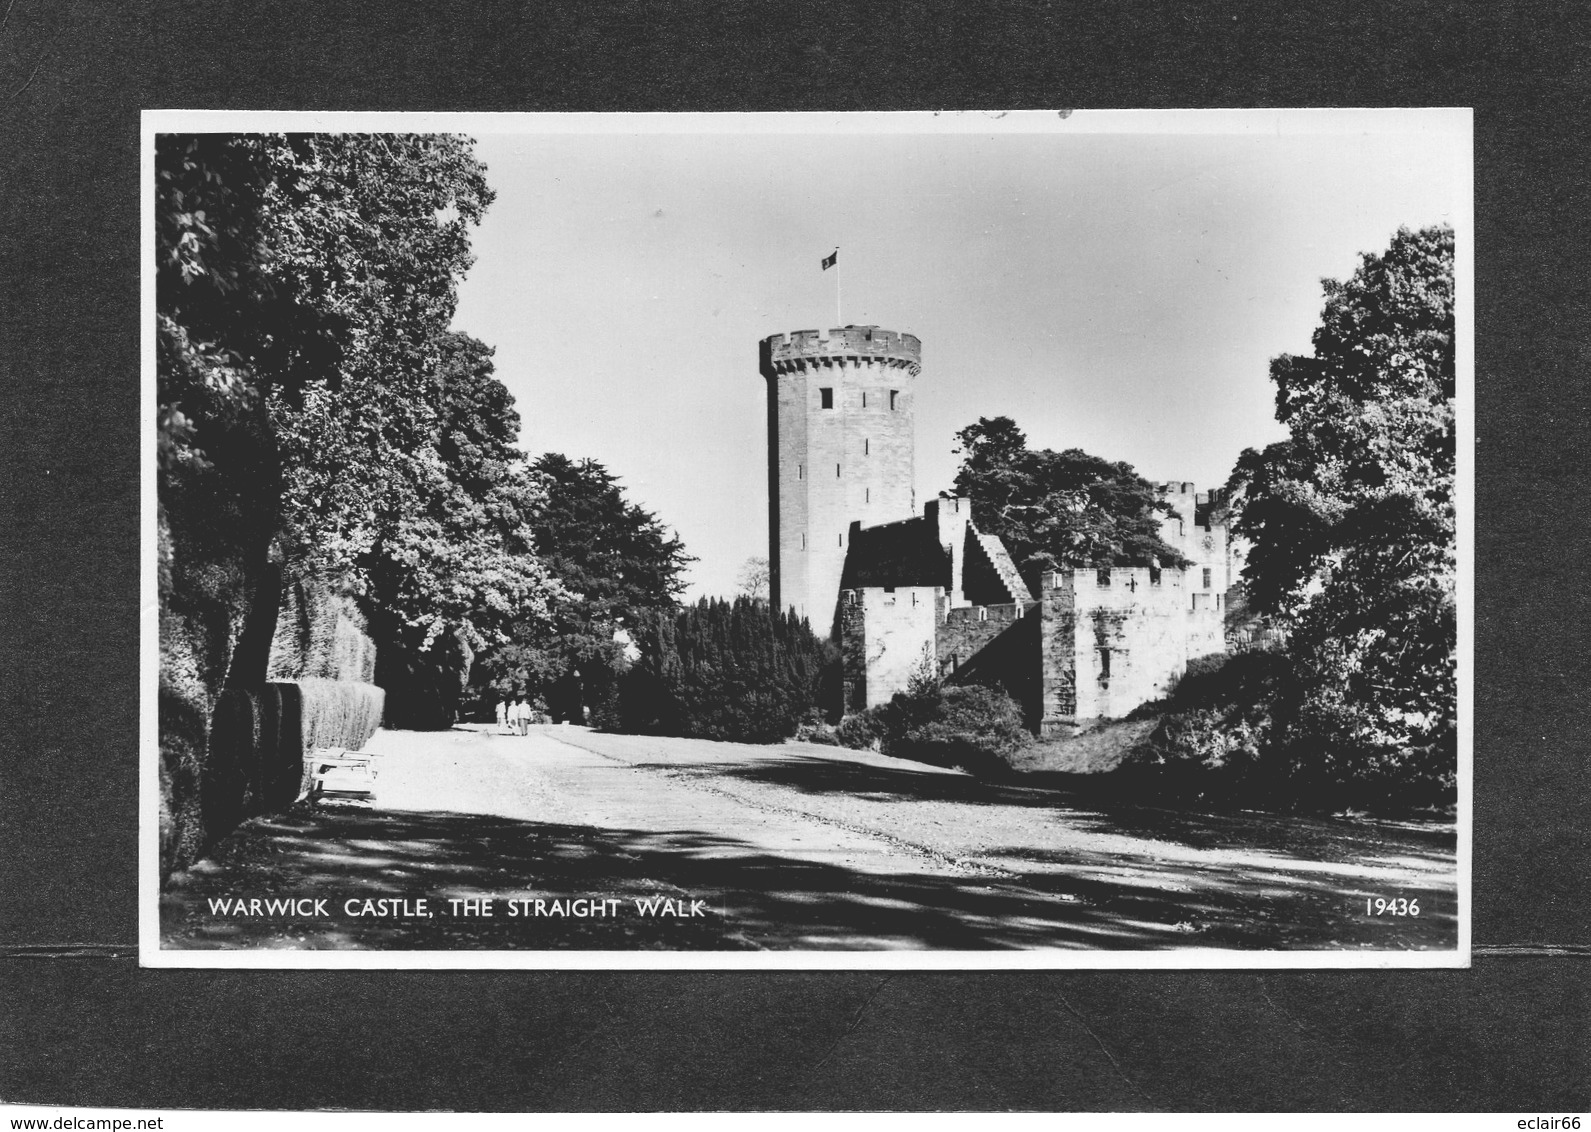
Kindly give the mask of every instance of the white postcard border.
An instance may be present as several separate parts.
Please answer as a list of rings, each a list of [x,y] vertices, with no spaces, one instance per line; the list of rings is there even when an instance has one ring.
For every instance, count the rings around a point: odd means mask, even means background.
[[[1473,862],[1474,498],[1475,464],[1473,114],[1469,108],[1353,109],[862,112],[858,113],[596,114],[147,110],[142,113],[140,147],[141,360],[140,433],[140,695],[139,962],[142,967],[212,969],[709,970],[1390,969],[1466,968],[1470,966]],[[1459,763],[1457,841],[1457,947],[1451,951],[1224,950],[1102,951],[1047,949],[991,951],[450,951],[185,950],[160,947],[158,682],[159,608],[156,566],[156,305],[154,271],[154,143],[157,132],[457,132],[473,134],[898,133],[978,133],[1279,135],[1406,132],[1412,128],[1458,135],[1466,143],[1455,176],[1459,203],[1455,209]]]

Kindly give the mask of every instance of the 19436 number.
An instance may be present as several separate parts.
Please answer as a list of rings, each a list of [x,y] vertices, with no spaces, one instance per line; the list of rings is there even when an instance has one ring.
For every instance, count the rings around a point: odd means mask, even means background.
[[[1418,899],[1398,898],[1388,899],[1366,897],[1366,915],[1415,916],[1420,914]]]

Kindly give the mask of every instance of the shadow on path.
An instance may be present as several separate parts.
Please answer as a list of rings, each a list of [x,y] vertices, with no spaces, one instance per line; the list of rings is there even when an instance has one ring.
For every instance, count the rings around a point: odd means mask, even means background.
[[[481,815],[299,808],[287,814],[246,823],[208,860],[180,877],[162,900],[163,946],[180,948],[555,949],[678,950],[937,948],[957,949],[1238,947],[1245,948],[1452,948],[1457,942],[1452,903],[1432,890],[1427,914],[1396,923],[1362,916],[1363,897],[1335,874],[1297,873],[1245,863],[1241,868],[1208,870],[1113,854],[1057,854],[1038,871],[1014,877],[908,872],[883,875],[771,853],[741,840],[686,830],[666,833],[529,822]],[[507,899],[620,898],[620,911],[609,918],[508,917]],[[211,898],[323,898],[325,917],[212,915]],[[344,901],[428,899],[431,917],[348,916]],[[708,914],[686,918],[641,917],[635,898],[704,900]],[[495,897],[493,919],[450,917],[447,897]],[[1038,856],[1030,849],[1011,849],[1013,872]]]
[[[1044,782],[989,781],[970,776],[804,755],[721,766],[709,764],[684,769],[693,774],[720,776],[794,789],[809,794],[833,794],[876,801],[934,801],[989,806],[1049,809],[1064,812],[1070,824],[1081,831],[1168,840],[1193,849],[1246,849],[1280,853],[1325,862],[1349,862],[1384,855],[1455,873],[1456,829],[1450,822],[1392,822],[1296,816],[1254,811],[1216,813],[1153,807],[1105,799],[1077,789],[1070,776],[1046,777]],[[677,773],[683,769],[673,764],[636,764]]]

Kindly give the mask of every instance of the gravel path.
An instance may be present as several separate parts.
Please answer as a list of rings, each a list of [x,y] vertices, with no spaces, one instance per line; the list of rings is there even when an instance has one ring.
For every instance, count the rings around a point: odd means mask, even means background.
[[[368,747],[381,771],[372,808],[307,808],[248,823],[172,887],[162,906],[167,946],[553,949],[1251,948],[1449,949],[1456,946],[1454,836],[1452,826],[1288,819],[1262,814],[1196,815],[1137,807],[1105,811],[1049,789],[977,780],[963,773],[868,753],[799,744],[765,747],[539,728],[523,738],[480,727],[443,733],[379,732]],[[324,913],[311,916],[216,912],[215,900],[325,899]],[[1419,916],[1365,915],[1365,902],[1380,897],[1417,901]],[[456,902],[489,900],[490,918]],[[362,902],[386,900],[372,915]]]

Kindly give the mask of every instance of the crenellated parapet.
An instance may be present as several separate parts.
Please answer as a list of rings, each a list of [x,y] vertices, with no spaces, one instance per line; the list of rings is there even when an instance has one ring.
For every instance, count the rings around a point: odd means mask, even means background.
[[[1224,487],[1206,491],[1198,491],[1193,483],[1187,482],[1171,481],[1151,484],[1152,489],[1175,508],[1183,511],[1189,504],[1201,509],[1223,510],[1231,505],[1231,495]]]
[[[940,620],[945,623],[963,624],[978,623],[991,623],[1006,624],[1020,619],[1038,608],[1039,602],[1028,600],[1011,603],[955,607],[944,606],[941,610]]]
[[[847,326],[826,331],[804,330],[770,336],[760,343],[761,373],[766,377],[800,370],[849,364],[856,365],[867,363],[905,370],[914,377],[920,372],[921,352],[920,340],[914,335],[881,329],[875,326]]]
[[[1070,569],[1052,572],[1044,576],[1042,583],[1046,599],[1056,607],[1084,612],[1089,610],[1158,607],[1171,611],[1192,610],[1195,606],[1189,596],[1190,588],[1186,572],[1180,569],[1133,566]]]

